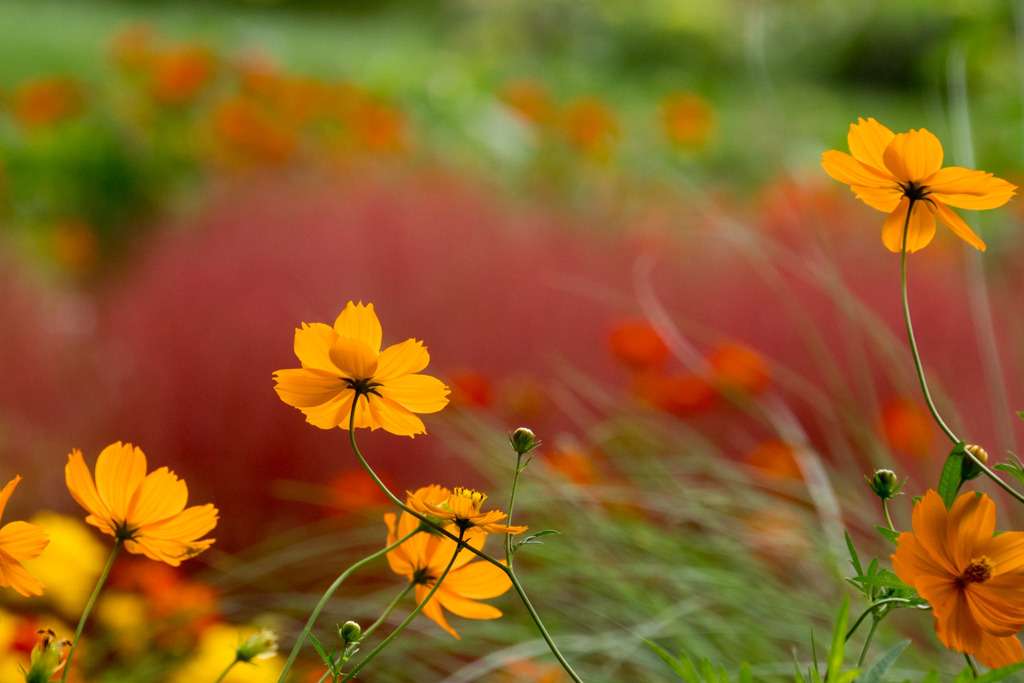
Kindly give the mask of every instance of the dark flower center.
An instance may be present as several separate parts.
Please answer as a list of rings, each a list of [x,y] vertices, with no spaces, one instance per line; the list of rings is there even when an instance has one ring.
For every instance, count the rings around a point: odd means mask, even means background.
[[[927,186],[919,185],[913,181],[908,183],[901,183],[900,186],[905,196],[913,201],[924,199],[930,193],[927,188]]]
[[[374,382],[372,377],[368,378],[356,379],[342,378],[356,392],[357,396],[362,395],[374,394],[379,396],[379,394],[376,390],[377,387],[382,386],[382,383]]]
[[[994,570],[994,565],[987,557],[983,556],[980,558],[972,559],[961,575],[956,579],[957,583],[960,587],[964,587],[968,584],[973,583],[983,583],[991,578]]]

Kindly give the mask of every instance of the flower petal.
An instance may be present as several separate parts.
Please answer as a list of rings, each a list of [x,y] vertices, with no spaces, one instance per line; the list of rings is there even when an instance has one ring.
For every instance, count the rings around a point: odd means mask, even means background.
[[[897,184],[890,174],[883,169],[875,168],[866,164],[843,152],[835,150],[829,150],[822,154],[821,163],[825,171],[833,178],[848,185],[880,188],[893,186]]]
[[[186,484],[166,467],[161,467],[146,476],[136,490],[128,504],[125,521],[128,527],[136,530],[142,527],[174,517],[184,510],[188,496]]]
[[[943,159],[943,151],[941,143],[931,132],[923,128],[896,135],[888,144],[883,153],[885,168],[902,183],[910,183],[921,184],[923,180],[941,168]]]
[[[369,396],[369,409],[373,422],[371,428],[380,427],[393,434],[413,437],[417,434],[422,434],[426,433],[425,425],[417,416],[404,407],[388,398],[381,396]]]
[[[960,217],[935,196],[926,201],[928,208],[948,227],[957,235],[977,249],[984,251],[987,246]]]
[[[138,448],[129,443],[116,442],[103,449],[98,457],[95,468],[95,478],[96,490],[115,520],[122,523],[126,518],[129,500],[145,477],[147,465],[144,453]]]
[[[892,187],[881,188],[858,186],[850,186],[857,198],[869,206],[878,210],[890,213],[898,207],[900,199],[903,197],[903,190],[894,184]]]
[[[463,597],[474,600],[491,598],[505,593],[512,585],[510,580],[504,572],[488,562],[479,561],[466,564],[462,568],[452,570],[446,580],[445,585]]]
[[[947,543],[954,566],[962,570],[976,557],[976,548],[992,538],[995,527],[995,503],[985,494],[978,495],[972,491],[958,496],[949,510],[947,520]]]
[[[38,596],[43,593],[44,584],[36,578],[19,562],[0,550],[0,586],[12,588],[24,597]]]
[[[332,345],[329,351],[332,362],[348,377],[358,380],[372,378],[376,374],[378,366],[377,353],[367,344],[363,341],[352,337],[339,336]]]
[[[436,593],[422,610],[422,614],[433,620],[440,626],[454,637],[460,639],[459,635],[455,631],[448,623],[445,618]],[[430,588],[424,585],[417,585],[415,591],[417,603],[422,602],[426,597],[429,592]],[[441,588],[437,590],[443,590],[443,583]]]
[[[317,369],[300,368],[275,371],[273,376],[277,383],[274,388],[281,399],[289,405],[298,408],[306,408],[324,404],[336,398],[343,392],[350,389],[351,385],[336,375]]]
[[[932,196],[951,206],[969,209],[991,209],[1004,205],[1015,193],[1018,187],[1000,178],[994,177],[992,173],[958,167],[947,167],[937,171],[926,179],[925,184]]]
[[[316,323],[310,324],[302,323],[302,328],[295,331],[294,342],[294,351],[303,368],[316,369],[335,375],[339,372],[330,358],[329,349],[338,335],[331,327],[322,323]]]
[[[948,515],[945,505],[937,492],[933,490],[928,490],[919,502],[914,506],[912,516],[912,525],[915,536],[925,550],[946,572],[950,578],[960,575],[960,570],[954,563],[948,548],[947,519]]]
[[[905,223],[910,200],[904,197],[895,211],[887,218],[883,227],[882,241],[889,250],[897,253],[901,251],[905,224],[906,228],[907,252],[911,253],[927,245],[933,237],[935,232],[935,221],[933,215],[921,205],[921,201],[915,201],[909,223]]]
[[[395,378],[419,372],[429,364],[429,355],[422,342],[413,339],[409,339],[404,342],[386,348],[378,357],[378,367],[374,378],[384,383]]]
[[[12,494],[21,480],[20,474],[9,481],[0,492],[0,517],[1,517]]]
[[[447,396],[450,392],[449,388],[441,381],[431,376],[415,374],[398,377],[387,381],[377,390],[380,395],[395,402],[410,411],[417,413],[432,413],[440,411],[448,404]]]
[[[34,558],[41,554],[49,542],[49,538],[41,525],[20,521],[14,521],[3,526],[0,530],[0,548],[17,561],[26,561]]]
[[[1020,569],[1024,564],[1024,532],[1005,532],[991,538],[978,547],[977,552],[981,555],[989,557],[994,564],[994,579],[1008,573]],[[1021,586],[1024,590],[1024,581],[1020,581]]]
[[[339,315],[334,324],[334,329],[338,335],[358,340],[368,345],[374,354],[379,354],[382,336],[382,328],[374,311],[373,304],[368,304],[364,307],[361,302],[357,305],[350,301],[344,310]]]
[[[993,593],[985,590],[985,583],[979,584],[970,584],[964,589],[967,602],[975,619],[983,630],[995,636],[1004,637],[1013,635],[1020,631],[1024,623],[1024,609],[1002,599]]]
[[[856,159],[877,169],[885,169],[883,157],[884,151],[895,135],[892,131],[872,118],[864,119],[858,118],[858,124],[851,124],[848,136],[848,143],[851,154]]]
[[[502,616],[501,611],[491,605],[464,598],[455,591],[450,589],[449,576],[435,595],[435,599],[438,599],[442,607],[459,616],[476,619],[493,619]]]

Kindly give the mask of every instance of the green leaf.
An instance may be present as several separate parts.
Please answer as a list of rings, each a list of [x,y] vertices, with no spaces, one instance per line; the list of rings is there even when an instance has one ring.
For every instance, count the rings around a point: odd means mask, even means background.
[[[833,633],[833,637],[827,660],[827,683],[840,683],[839,678],[845,650],[845,637],[849,615],[849,597],[844,595]]]
[[[752,675],[749,664],[745,662],[741,664],[741,667],[739,677],[739,683],[753,683]]]
[[[972,669],[969,667],[961,671],[954,680],[953,683],[966,683],[975,681],[974,676]]]
[[[1024,669],[1024,662],[1020,662],[997,670],[990,671],[974,680],[974,683],[992,683],[1003,680],[1011,674]]]
[[[654,642],[644,639],[643,642],[656,654],[671,667],[674,672],[689,683],[700,683],[699,679],[692,679],[687,676],[687,671],[683,664]],[[692,674],[696,675],[695,670]],[[692,670],[692,663],[690,667]]]
[[[857,574],[860,575],[865,574],[861,566],[858,555],[850,537],[848,532],[844,530],[845,541],[850,555],[850,562]]]
[[[913,592],[913,588],[904,583],[894,574],[887,570],[875,576],[866,576],[856,577],[851,580],[863,585],[867,585],[878,586]]]
[[[937,671],[930,671],[923,680],[922,683],[939,683],[939,679]]]
[[[887,540],[894,545],[896,545],[900,532],[895,531],[885,526],[875,526],[876,530]]]
[[[866,672],[862,678],[858,680],[858,683],[881,683],[882,677],[900,655],[910,644],[911,640],[904,640],[889,650]]]
[[[330,665],[332,662],[321,644],[315,636],[311,632],[307,630],[307,634],[311,641],[316,651],[320,656],[324,662],[326,664]]]
[[[836,679],[836,683],[850,683],[855,680],[860,676],[860,669],[854,669],[841,675]]]
[[[794,665],[794,683],[806,683],[806,681],[803,677],[800,671],[800,666],[797,660],[795,648],[793,653]]]
[[[938,491],[947,508],[951,506],[962,481],[961,477],[963,462],[966,455],[965,443],[961,440],[952,450],[945,463],[942,470]]]
[[[706,657],[701,662],[701,671],[705,683],[718,683],[718,678],[714,671],[712,664]]]
[[[525,544],[540,544],[540,542],[535,540],[540,537],[552,534],[559,534],[560,532],[553,530],[543,530],[526,537],[513,545],[512,547],[513,553]]]

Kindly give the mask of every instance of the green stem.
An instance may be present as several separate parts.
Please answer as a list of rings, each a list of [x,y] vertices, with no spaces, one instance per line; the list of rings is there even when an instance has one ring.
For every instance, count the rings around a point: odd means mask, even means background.
[[[576,683],[582,683],[582,679],[574,672],[551,638],[514,574],[512,568],[470,545],[464,545],[463,547],[500,569],[508,576],[542,636],[563,668]],[[387,487],[375,473],[361,453],[355,440],[354,425],[354,418],[357,396],[350,413],[349,426],[350,443],[359,463],[385,495],[400,509],[412,515],[442,535],[461,545],[460,538],[449,532],[426,517],[401,502]]]
[[[891,531],[895,532],[895,529],[888,508],[886,499],[882,499],[882,505],[884,514],[888,527]]]
[[[977,678],[980,677],[980,670],[973,656],[969,654],[965,654],[965,659],[968,665],[972,669],[973,678]]]
[[[238,659],[236,653],[236,658],[231,662],[217,678],[213,683],[221,683],[230,671],[240,660]]]
[[[351,566],[334,581],[324,594],[307,621],[306,625],[299,636],[279,677],[278,683],[283,683],[285,678],[296,658],[305,638],[306,633],[310,632],[317,618],[329,599],[341,584],[353,572],[393,550],[420,531],[419,527],[388,546],[370,555]]]
[[[464,530],[459,535],[455,551],[445,569],[437,579],[425,597],[401,624],[357,665],[353,669],[341,682],[344,683],[352,679],[355,675],[404,630],[423,609],[436,592],[451,569],[459,553],[463,547],[462,541]],[[415,585],[410,582],[410,586]]]
[[[942,419],[935,406],[929,391],[920,359],[911,321],[907,292],[906,263],[906,239],[908,231],[910,217],[913,209],[915,200],[911,199],[904,225],[901,253],[901,281],[902,299],[906,328],[916,369],[925,400],[933,417],[949,439],[955,444],[962,443],[959,439],[949,428]],[[994,471],[989,468],[972,453],[967,450],[966,455],[991,479],[1019,502],[1024,503],[1024,496],[1000,478]]]
[[[362,632],[362,638],[365,638],[378,628],[390,614],[401,600],[407,595],[414,585],[413,583],[409,583],[392,601],[380,617],[372,625]]]
[[[85,624],[88,617],[109,574],[115,559],[119,551],[123,544],[123,539],[118,538],[115,544],[106,566],[99,578],[92,594],[84,610],[77,627],[67,659],[64,666],[64,671],[61,679],[61,683],[65,683],[67,679],[71,666],[72,659]]]
[[[516,495],[518,478],[521,472],[520,464],[522,457],[522,453],[517,453],[517,459],[514,476],[511,489],[510,500],[508,507],[507,514],[506,525],[512,526],[512,515]],[[512,538],[512,534],[505,534],[504,540],[506,555],[506,564],[511,569],[513,560]]]
[[[907,215],[904,223],[901,244],[901,283],[902,301],[906,328],[913,357],[921,388],[928,407],[934,419],[949,439],[955,444],[961,443],[957,437],[942,419],[932,399],[928,387],[916,342],[910,315],[907,291],[906,265],[907,255],[907,238],[910,220],[916,200],[910,199]]]
[[[857,668],[861,668],[866,657],[869,647],[879,623],[882,620],[876,616],[873,618],[871,627],[868,633],[858,660]]]
[[[911,600],[904,598],[886,598],[873,603],[866,609],[849,629],[844,640],[848,641],[852,636],[865,618],[874,611],[877,607],[889,604],[909,603]]]

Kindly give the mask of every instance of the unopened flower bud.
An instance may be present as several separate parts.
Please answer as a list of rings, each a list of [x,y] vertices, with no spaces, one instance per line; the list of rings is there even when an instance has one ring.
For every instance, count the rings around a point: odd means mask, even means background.
[[[361,628],[359,624],[353,621],[348,621],[338,628],[338,632],[340,637],[346,644],[360,641],[361,637]]]
[[[278,648],[278,636],[276,632],[267,628],[262,628],[237,647],[236,654],[237,661],[250,662],[257,659],[266,659],[276,655]]]
[[[886,469],[878,469],[871,478],[865,477],[871,489],[880,499],[885,500],[893,498],[898,492],[905,482],[899,482],[897,476],[892,470]]]
[[[65,639],[57,639],[52,629],[37,631],[42,638],[33,648],[30,655],[30,669],[25,673],[26,683],[47,683],[64,665],[63,648],[71,643]]]
[[[982,464],[986,464],[988,459],[988,455],[986,451],[978,445],[972,444],[965,446],[965,450],[975,456]]]
[[[514,451],[521,456],[530,452],[540,445],[540,441],[536,440],[534,433],[529,428],[519,428],[510,433],[510,444]]]
[[[982,472],[982,468],[973,460],[969,458],[965,458],[962,462],[961,477],[963,481],[965,481],[977,478]],[[984,449],[975,444],[964,446],[964,450],[973,455],[982,464],[987,463],[988,455]]]

